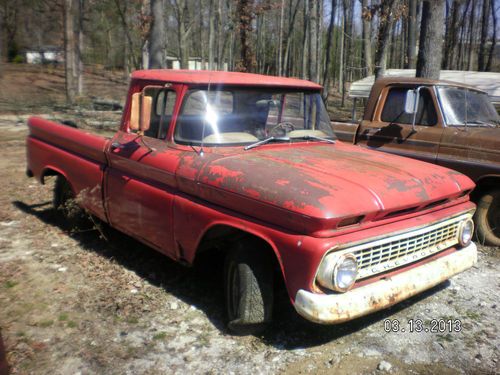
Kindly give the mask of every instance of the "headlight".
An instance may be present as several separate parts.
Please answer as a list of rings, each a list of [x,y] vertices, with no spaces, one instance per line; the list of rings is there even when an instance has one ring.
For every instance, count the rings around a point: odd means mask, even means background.
[[[460,225],[459,230],[458,237],[460,245],[464,247],[469,245],[471,242],[473,236],[474,228],[474,224],[471,218],[464,220]]]
[[[333,253],[326,256],[323,260],[318,271],[317,280],[323,286],[327,288],[341,292],[345,292],[351,288],[356,280],[358,268],[356,258],[351,254],[340,255]]]

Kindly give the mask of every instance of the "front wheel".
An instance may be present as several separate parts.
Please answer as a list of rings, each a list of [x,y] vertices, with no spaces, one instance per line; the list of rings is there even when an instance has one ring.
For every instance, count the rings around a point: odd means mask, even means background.
[[[500,190],[494,190],[482,195],[477,204],[477,209],[474,217],[476,222],[478,239],[480,243],[495,246],[500,246]]]
[[[273,272],[271,260],[258,241],[248,240],[237,244],[227,255],[225,263],[225,295],[229,329],[238,334],[254,334],[262,331],[271,320],[273,304]]]

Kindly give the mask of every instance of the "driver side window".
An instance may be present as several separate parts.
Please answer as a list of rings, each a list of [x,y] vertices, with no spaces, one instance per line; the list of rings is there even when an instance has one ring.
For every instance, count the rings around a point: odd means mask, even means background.
[[[405,87],[394,87],[389,89],[381,116],[383,122],[403,124],[412,124],[413,118],[413,114],[407,114],[404,110],[405,106],[406,94],[409,88]],[[430,91],[423,87],[420,91],[418,110],[416,116],[415,124],[417,125],[432,126],[437,124],[437,115]]]

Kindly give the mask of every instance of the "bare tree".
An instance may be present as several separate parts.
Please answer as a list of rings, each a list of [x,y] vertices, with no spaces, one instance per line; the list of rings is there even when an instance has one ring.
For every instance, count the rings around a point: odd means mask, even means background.
[[[494,58],[494,54],[496,45],[497,32],[497,16],[496,11],[495,0],[491,0],[491,7],[490,5],[492,15],[493,23],[493,32],[492,39],[489,51],[489,55],[487,64],[485,70],[487,71],[491,71],[492,67],[492,62]]]
[[[256,62],[255,53],[252,47],[252,22],[254,17],[253,10],[253,0],[238,0],[237,7],[237,12],[239,24],[239,32],[241,48],[241,55],[240,60],[237,64],[236,69],[243,72],[254,72],[256,68]]]
[[[379,27],[376,45],[375,58],[375,77],[377,79],[384,75],[386,67],[386,61],[388,48],[388,44],[393,18],[393,10],[398,0],[382,0],[380,5],[379,16]]]
[[[337,0],[331,0],[331,11],[328,29],[327,35],[326,50],[326,58],[324,70],[323,75],[323,85],[324,89],[323,94],[323,99],[326,103],[329,94],[330,80],[330,74],[329,74],[331,54],[331,50],[333,42],[333,31],[335,20],[335,16],[337,4]]]
[[[284,66],[282,71],[284,71],[286,75],[290,75],[290,51],[292,39],[292,36],[295,24],[296,17],[298,12],[301,0],[296,0],[294,7],[289,9],[290,13],[289,14],[289,21],[287,33],[285,38],[286,42],[284,60],[283,62]]]
[[[435,79],[439,79],[440,69],[442,57],[443,29],[444,13],[444,0],[434,0],[432,1],[424,1],[423,4],[419,50],[416,72],[416,76]]]
[[[191,14],[190,14],[187,0],[171,0],[173,8],[177,23],[177,31],[178,53],[180,64],[181,69],[188,69],[189,67],[190,42],[189,38],[193,29],[196,19],[191,20]]]
[[[407,53],[408,58],[406,67],[411,69],[415,68],[416,64],[416,55],[417,47],[416,43],[417,33],[417,0],[409,0],[408,28]]]
[[[372,17],[370,7],[370,0],[362,0],[362,25],[363,47],[363,53],[365,72],[366,75],[371,75],[373,71],[372,66],[372,59],[371,36],[371,21]]]
[[[303,43],[302,66],[302,78],[304,79],[308,78],[308,66],[307,66],[310,47],[309,30],[310,25],[309,18],[309,13],[310,9],[309,2],[311,0],[304,0],[303,5]]]
[[[458,12],[460,5],[460,1],[453,0],[450,13],[452,15],[447,17],[445,37],[445,42],[442,66],[443,69],[451,69],[454,59],[454,51],[457,44],[458,34]]]
[[[462,17],[460,23],[460,33],[459,40],[460,42],[458,48],[457,65],[457,69],[463,70],[464,68],[464,54],[466,39],[465,41],[466,35],[466,20],[468,12],[471,2],[471,0],[467,0],[465,8],[462,14]]]
[[[151,29],[149,35],[149,40],[148,44],[149,50],[149,69],[164,68],[166,67],[165,52],[165,41],[164,10],[163,0],[151,0],[150,4],[151,10]]]
[[[309,33],[309,45],[310,45],[308,62],[309,72],[309,79],[316,81],[318,81],[317,60],[318,39],[317,30],[317,8],[318,6],[317,1],[312,0],[309,4],[310,4],[309,15],[309,20],[310,24],[308,29]]]
[[[64,0],[63,9],[64,15],[63,19],[64,23],[65,68],[65,78],[66,96],[68,103],[72,104],[75,100],[77,89],[77,82],[75,79],[76,54],[75,45],[74,20],[74,15],[76,7],[75,0]]]
[[[125,36],[127,44],[126,52],[127,56],[129,54],[132,61],[133,68],[139,68],[139,61],[135,51],[136,50],[131,33],[131,28],[127,17],[128,5],[128,0],[124,1],[123,8],[120,1],[121,0],[114,0],[114,4],[118,13],[123,34]],[[128,65],[126,61],[125,63],[126,67]]]
[[[2,33],[5,31],[6,44],[7,52],[7,56],[8,62],[12,60],[18,52],[18,46],[17,48],[16,38],[18,30],[19,22],[19,9],[18,5],[16,1],[8,0],[1,0],[0,5],[1,5],[2,17],[3,29],[0,29]]]
[[[282,76],[283,63],[282,58],[283,60],[283,34],[284,22],[285,0],[281,0],[280,13],[279,34],[278,52],[277,67],[277,72],[278,76]]]
[[[467,64],[467,70],[471,70],[472,66],[472,55],[474,44],[474,34],[475,16],[476,0],[472,0],[471,14],[469,26],[469,48]]]
[[[478,59],[478,71],[485,71],[486,67],[486,56],[487,52],[486,45],[488,37],[488,33],[490,12],[490,0],[483,0],[482,14],[481,23],[481,37],[479,46]]]

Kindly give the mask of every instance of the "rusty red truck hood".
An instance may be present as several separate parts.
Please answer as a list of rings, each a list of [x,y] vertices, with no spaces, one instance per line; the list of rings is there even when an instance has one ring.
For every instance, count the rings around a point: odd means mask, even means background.
[[[294,144],[266,146],[223,156],[206,154],[208,160],[196,178],[196,195],[216,204],[283,227],[310,234],[334,229],[342,219],[355,216],[364,216],[364,220],[376,220],[403,212],[417,211],[433,203],[458,197],[466,190],[472,189],[474,185],[470,179],[459,173],[445,168],[411,159],[371,151],[338,142],[334,144]]]

